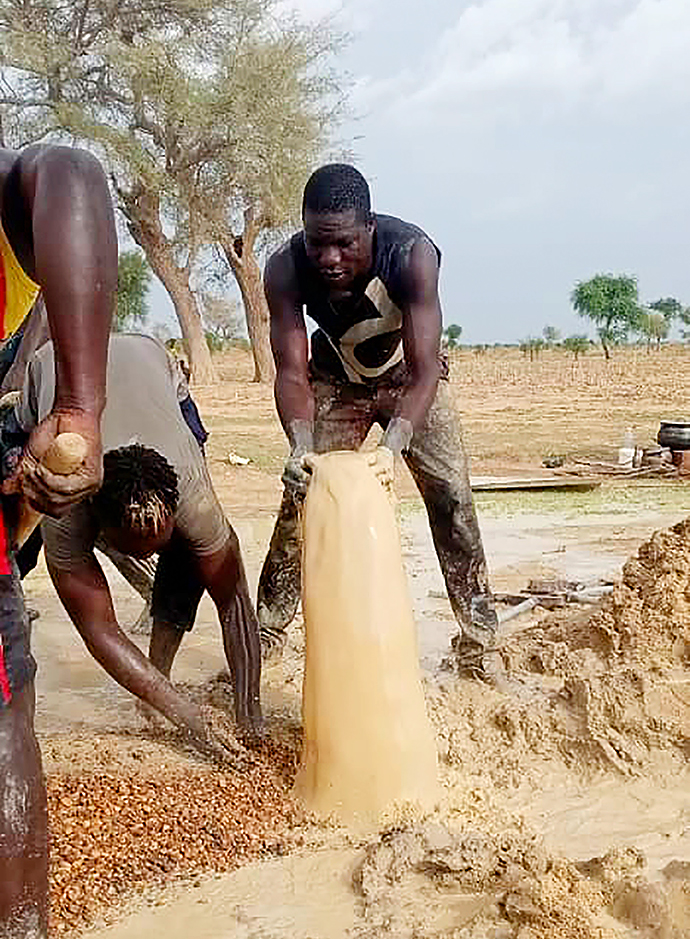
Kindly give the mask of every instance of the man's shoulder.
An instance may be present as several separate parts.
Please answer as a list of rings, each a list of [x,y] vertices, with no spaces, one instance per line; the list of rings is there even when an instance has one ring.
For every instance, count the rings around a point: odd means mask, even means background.
[[[376,213],[374,216],[376,223],[377,237],[386,244],[406,246],[417,241],[425,241],[433,245],[440,257],[440,251],[426,231],[417,225],[394,216]]]
[[[266,265],[264,277],[265,283],[268,289],[276,291],[293,293],[299,290],[300,285],[299,272],[299,260],[297,254],[302,240],[301,231],[286,241],[270,256]]]

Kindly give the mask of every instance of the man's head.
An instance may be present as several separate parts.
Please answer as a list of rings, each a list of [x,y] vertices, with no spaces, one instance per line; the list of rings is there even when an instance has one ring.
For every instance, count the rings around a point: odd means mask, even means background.
[[[136,444],[107,452],[104,456],[104,475],[102,487],[93,498],[92,504],[104,535],[113,547],[125,554],[141,558],[149,556],[162,548],[170,539],[174,526],[174,516],[178,503],[178,484],[176,472],[164,457],[155,450]]]
[[[302,207],[305,249],[309,260],[331,293],[348,292],[355,280],[368,272],[373,262],[373,237],[375,225],[371,210],[370,192],[366,181],[360,172],[350,165],[335,163],[321,167],[312,174],[305,187]]]

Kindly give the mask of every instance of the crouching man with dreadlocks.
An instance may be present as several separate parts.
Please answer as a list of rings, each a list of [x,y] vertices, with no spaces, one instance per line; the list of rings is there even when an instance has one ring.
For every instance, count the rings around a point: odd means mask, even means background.
[[[42,528],[48,570],[61,600],[92,655],[117,682],[184,730],[201,749],[218,750],[222,745],[199,707],[178,692],[169,680],[173,661],[185,631],[192,628],[201,597],[207,589],[218,610],[225,652],[234,686],[235,714],[240,730],[254,732],[260,724],[260,650],[258,625],[249,594],[237,536],[227,521],[213,489],[199,445],[184,420],[177,399],[177,380],[166,350],[152,338],[134,335],[117,335],[110,338],[107,380],[107,403],[103,414],[104,478],[100,491],[59,519],[43,519]],[[148,660],[119,627],[106,578],[94,552],[94,547],[139,559],[159,554],[152,599],[153,624]],[[52,344],[46,344],[32,358],[15,414],[19,427],[26,433],[50,411],[55,386]]]

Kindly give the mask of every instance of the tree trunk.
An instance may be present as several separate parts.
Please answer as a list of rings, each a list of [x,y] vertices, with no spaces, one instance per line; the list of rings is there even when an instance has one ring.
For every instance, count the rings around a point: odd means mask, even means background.
[[[270,320],[268,307],[264,293],[261,272],[253,251],[258,230],[252,209],[247,209],[244,214],[245,224],[243,235],[232,240],[225,238],[222,243],[224,253],[239,286],[244,305],[247,328],[255,366],[254,381],[271,385],[275,378],[275,367],[270,344]]]
[[[190,273],[189,266],[181,267],[176,262],[172,244],[165,236],[160,222],[159,201],[156,194],[140,187],[129,193],[119,190],[122,210],[128,221],[129,231],[136,242],[144,251],[152,269],[164,285],[171,298],[182,332],[184,346],[189,360],[192,384],[212,384],[217,380],[214,366],[204,332],[200,314],[195,297],[189,285]]]
[[[601,343],[604,353],[606,361],[610,361],[610,352],[604,335],[600,332],[599,334]]]
[[[234,271],[244,304],[247,327],[255,365],[254,381],[269,384],[275,380],[275,367],[270,342],[270,322],[268,306],[264,293],[261,272],[253,254],[250,254],[244,261],[240,268]]]
[[[196,385],[205,384],[213,384],[217,378],[195,297],[189,286],[189,273],[175,264],[171,257],[165,256],[155,258],[147,251],[147,256],[152,268],[164,284],[171,298],[183,335],[183,341],[191,369],[191,382]]]

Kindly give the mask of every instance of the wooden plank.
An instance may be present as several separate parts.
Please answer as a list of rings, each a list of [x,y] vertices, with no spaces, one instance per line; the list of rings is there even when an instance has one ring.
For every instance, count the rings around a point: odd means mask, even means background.
[[[472,492],[495,491],[558,490],[581,491],[589,491],[600,487],[602,480],[582,477],[568,478],[560,477],[470,477]]]

